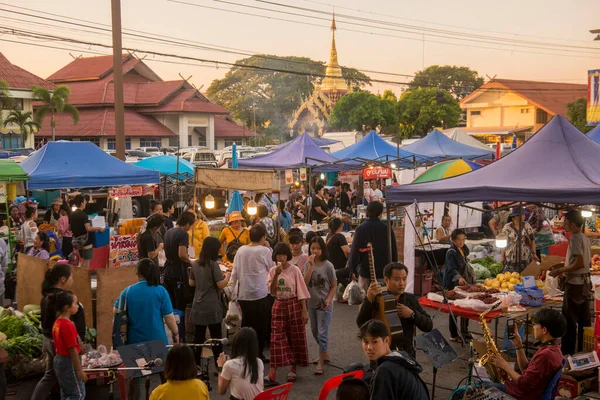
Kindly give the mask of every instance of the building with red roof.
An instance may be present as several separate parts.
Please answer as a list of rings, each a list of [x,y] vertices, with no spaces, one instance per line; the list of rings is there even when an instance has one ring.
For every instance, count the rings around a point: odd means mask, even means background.
[[[54,86],[49,82],[13,64],[0,52],[0,81],[6,82],[9,93],[14,100],[13,105],[9,108],[26,112],[33,111],[33,101],[32,86],[40,86],[51,90]],[[17,148],[27,146],[31,146],[34,144],[27,141],[32,138],[25,138],[25,144],[17,126],[10,125],[0,127],[0,146],[3,148]],[[10,109],[2,109],[2,121],[7,115]]]
[[[199,91],[185,80],[164,81],[141,60],[130,54],[123,54],[123,60],[126,148],[131,149],[139,147],[170,147],[205,146],[210,149],[221,149],[234,143],[245,145],[247,139],[256,135],[227,119],[228,111],[220,106],[211,102]],[[70,140],[89,140],[104,149],[115,149],[113,56],[98,57],[78,58],[48,77],[48,81],[56,85],[64,84],[71,88],[71,96],[69,102],[77,107],[80,113],[80,122],[75,126],[69,115],[56,115],[56,138]],[[43,123],[39,137],[51,137],[50,122],[48,118]]]

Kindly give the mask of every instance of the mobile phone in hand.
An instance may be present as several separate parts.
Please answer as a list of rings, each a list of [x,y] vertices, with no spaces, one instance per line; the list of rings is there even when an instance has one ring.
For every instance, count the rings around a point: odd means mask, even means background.
[[[508,319],[507,322],[507,330],[508,338],[511,340],[515,338],[515,332],[514,334],[515,326],[515,320],[513,319]]]

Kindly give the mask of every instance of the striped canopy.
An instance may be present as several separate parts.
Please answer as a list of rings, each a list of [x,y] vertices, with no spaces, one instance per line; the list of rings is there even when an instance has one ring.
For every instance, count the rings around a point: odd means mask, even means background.
[[[473,162],[459,159],[439,163],[431,167],[416,178],[412,183],[418,183],[434,181],[456,176],[481,168],[482,166]]]

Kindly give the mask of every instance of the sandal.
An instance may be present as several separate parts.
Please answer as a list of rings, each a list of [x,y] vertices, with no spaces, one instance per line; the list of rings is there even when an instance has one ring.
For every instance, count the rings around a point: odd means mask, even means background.
[[[319,360],[318,357],[317,359],[313,360],[312,364],[316,364],[314,365],[318,364]],[[327,364],[331,363],[331,360],[329,359],[325,359],[324,362],[325,363]]]
[[[462,343],[462,341],[460,337],[461,336],[457,336],[455,337],[451,337],[450,340],[451,341],[459,343]]]
[[[321,368],[316,368],[314,372],[314,375],[322,375],[324,374],[324,370]]]
[[[264,385],[264,387],[273,387],[281,385],[276,381],[270,379],[270,377],[266,376],[263,381]]]
[[[289,372],[287,376],[287,382],[296,382],[297,378],[297,374],[293,372]]]

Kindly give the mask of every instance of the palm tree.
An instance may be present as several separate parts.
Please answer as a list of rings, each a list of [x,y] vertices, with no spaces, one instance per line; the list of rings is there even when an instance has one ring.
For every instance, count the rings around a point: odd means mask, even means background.
[[[51,114],[52,141],[55,141],[55,131],[56,125],[55,114],[60,113],[71,114],[75,126],[79,120],[79,112],[76,107],[68,103],[68,99],[71,93],[69,87],[65,85],[59,85],[54,90],[52,94],[50,90],[37,86],[32,87],[32,90],[34,98],[42,101],[45,104],[35,110],[35,118],[36,122],[41,123],[47,114]]]
[[[10,124],[16,125],[19,129],[22,136],[23,142],[23,147],[25,147],[25,142],[27,138],[28,134],[33,134],[39,131],[40,127],[39,123],[33,120],[33,112],[29,111],[25,112],[18,110],[11,110],[8,115],[4,121],[4,125],[5,127]]]

